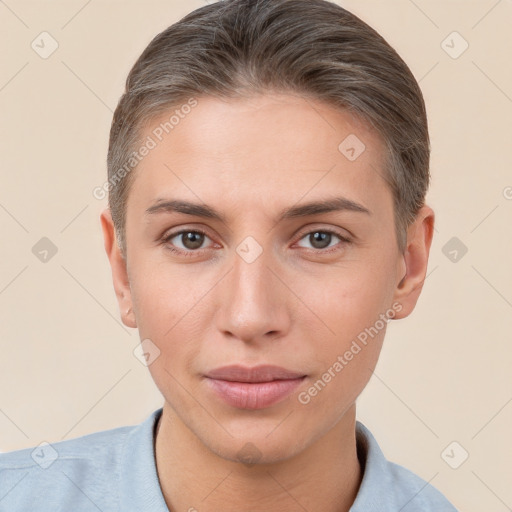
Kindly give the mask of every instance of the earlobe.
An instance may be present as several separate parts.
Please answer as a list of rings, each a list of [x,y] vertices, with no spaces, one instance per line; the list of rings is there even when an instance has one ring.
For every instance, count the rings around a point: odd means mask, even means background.
[[[114,288],[118,302],[121,314],[121,318],[124,324],[129,327],[136,328],[137,326],[134,314],[132,312],[132,299],[126,261],[122,256],[117,241],[115,234],[115,229],[110,210],[107,208],[101,213],[100,218],[103,234],[105,250],[110,263]]]
[[[395,319],[404,318],[412,312],[417,302],[423,286],[427,270],[429,253],[433,236],[433,231],[435,215],[433,210],[429,207],[425,205],[419,211],[414,222],[410,225],[407,235],[407,245],[406,249],[401,257],[406,269],[405,274],[397,285],[394,294],[394,300],[399,302],[402,306],[400,313],[396,315]]]

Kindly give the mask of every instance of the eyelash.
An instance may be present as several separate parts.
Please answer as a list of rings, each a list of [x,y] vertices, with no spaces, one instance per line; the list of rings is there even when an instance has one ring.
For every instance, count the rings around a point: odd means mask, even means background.
[[[175,237],[184,233],[198,233],[203,235],[208,236],[206,232],[200,229],[184,229],[176,232],[175,232],[163,237],[162,241],[167,244],[171,239]],[[191,257],[198,253],[202,251],[202,249],[193,250],[189,250],[185,251],[168,245],[166,248],[172,252],[187,257]]]
[[[348,244],[353,243],[351,239],[333,230],[327,229],[315,229],[307,232],[302,233],[298,241],[311,234],[319,232],[334,235],[339,238],[341,244]],[[184,229],[171,233],[168,235],[163,237],[162,242],[168,244],[171,239],[184,233],[198,233],[208,237],[208,234],[204,231],[198,228],[194,229]],[[173,253],[187,257],[192,257],[204,249],[188,250],[181,250],[167,244],[167,249]],[[339,244],[338,244],[328,249],[305,249],[309,252],[312,252],[318,254],[328,254],[340,250]]]

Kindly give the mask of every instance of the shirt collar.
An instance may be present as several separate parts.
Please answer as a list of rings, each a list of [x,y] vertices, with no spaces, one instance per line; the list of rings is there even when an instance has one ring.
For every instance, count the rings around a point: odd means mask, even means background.
[[[385,510],[393,510],[395,505],[393,497],[389,492],[393,487],[387,461],[376,440],[370,431],[360,422],[356,420],[356,440],[358,457],[362,466],[363,474],[362,480],[355,500],[349,512],[369,512]]]
[[[124,512],[147,510],[154,512],[169,512],[162,493],[157,474],[154,446],[154,430],[163,410],[162,408],[156,410],[130,432],[125,441],[122,456],[120,474],[119,497],[120,509]]]
[[[155,428],[164,408],[160,408],[155,411],[129,433],[125,441],[121,462],[119,495],[120,509],[124,512],[147,510],[154,512],[169,512],[160,487],[156,466],[154,443]],[[389,494],[389,490],[392,486],[389,471],[387,467],[388,463],[373,435],[362,423],[356,420],[356,439],[358,456],[363,469],[363,477],[355,500],[349,512],[370,512],[380,510],[392,504],[393,499]]]

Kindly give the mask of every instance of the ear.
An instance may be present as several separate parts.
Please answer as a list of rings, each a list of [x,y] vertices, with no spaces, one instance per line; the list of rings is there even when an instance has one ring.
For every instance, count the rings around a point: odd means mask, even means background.
[[[101,213],[100,218],[104,240],[104,245],[111,267],[114,287],[120,310],[122,322],[129,327],[136,328],[137,326],[134,313],[126,262],[121,254],[115,234],[114,224],[111,215],[110,209],[107,208]]]
[[[394,319],[405,318],[413,311],[422,289],[426,274],[430,249],[433,236],[435,215],[433,210],[426,205],[420,209],[414,222],[409,226],[407,234],[407,246],[402,256],[400,280],[396,287],[394,294],[394,301],[398,302],[402,305],[402,309],[395,315]]]

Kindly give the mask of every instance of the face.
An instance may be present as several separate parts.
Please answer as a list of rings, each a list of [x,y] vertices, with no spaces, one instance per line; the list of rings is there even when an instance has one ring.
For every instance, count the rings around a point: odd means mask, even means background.
[[[230,101],[199,96],[196,106],[159,140],[154,133],[170,114],[154,120],[144,133],[157,143],[139,163],[129,195],[126,222],[127,262],[125,266],[112,239],[112,227],[106,211],[103,216],[106,245],[114,272],[114,282],[122,310],[133,308],[123,319],[127,326],[137,327],[150,355],[149,369],[170,410],[211,452],[236,461],[245,442],[253,443],[263,461],[283,460],[303,450],[340,423],[367,383],[378,360],[388,319],[406,316],[414,306],[426,266],[429,237],[420,234],[416,250],[399,254],[394,226],[392,193],[382,177],[384,148],[381,139],[360,120],[317,101],[286,95],[268,95]],[[260,365],[274,365],[292,373],[275,373],[275,369],[249,372]],[[396,286],[408,272],[405,286]],[[239,369],[218,370],[235,364]]]

